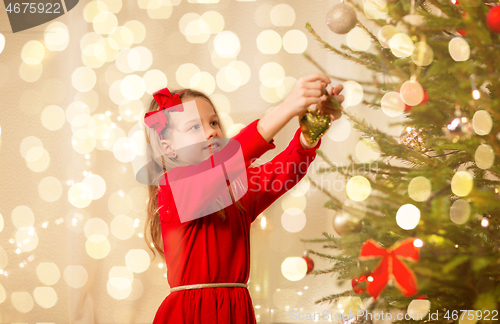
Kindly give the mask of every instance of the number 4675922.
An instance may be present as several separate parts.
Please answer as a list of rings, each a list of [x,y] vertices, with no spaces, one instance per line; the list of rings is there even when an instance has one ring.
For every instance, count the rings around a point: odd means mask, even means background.
[[[55,4],[49,3],[9,3],[6,9],[7,13],[49,13],[47,14],[54,13],[61,13],[61,7],[60,3],[53,3]]]
[[[480,310],[455,310],[451,311],[449,310],[445,312],[444,318],[450,320],[466,319],[471,320],[498,320],[498,310],[491,310],[493,311],[487,310],[482,311]],[[461,314],[458,313],[461,312]]]

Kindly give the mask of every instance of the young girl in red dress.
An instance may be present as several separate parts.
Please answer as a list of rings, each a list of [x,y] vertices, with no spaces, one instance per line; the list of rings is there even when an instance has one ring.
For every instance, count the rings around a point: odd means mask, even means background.
[[[150,153],[156,157],[153,168],[157,169],[162,179],[148,186],[150,196],[145,230],[147,243],[149,234],[155,248],[165,259],[170,293],[160,306],[154,319],[153,324],[207,324],[256,323],[253,305],[247,288],[250,266],[250,226],[257,216],[304,177],[310,163],[314,161],[321,139],[312,144],[307,143],[299,128],[287,148],[270,161],[257,167],[248,166],[268,150],[275,148],[273,137],[295,116],[301,116],[310,106],[321,102],[325,113],[331,114],[333,120],[340,117],[323,94],[325,85],[330,84],[329,78],[322,74],[313,74],[301,78],[284,101],[261,119],[257,119],[244,128],[225,144],[217,113],[210,99],[203,93],[189,89],[171,92],[166,88],[155,93],[145,120]],[[341,84],[328,91],[340,104],[343,100]],[[216,170],[215,165],[224,166],[223,173],[208,175]]]

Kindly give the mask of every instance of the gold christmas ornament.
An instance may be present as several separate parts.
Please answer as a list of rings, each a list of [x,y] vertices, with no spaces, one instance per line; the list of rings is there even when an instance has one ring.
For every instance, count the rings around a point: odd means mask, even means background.
[[[421,129],[416,129],[415,127],[407,126],[402,132],[400,138],[400,143],[417,150],[423,152],[427,151],[427,149],[424,145],[424,141],[423,130]]]
[[[307,112],[300,116],[299,121],[300,127],[305,139],[306,139],[309,144],[313,144],[315,142],[324,135],[331,125],[332,121],[330,115],[326,114],[322,114],[322,101],[316,105],[316,110],[312,111],[308,109]],[[323,95],[327,95],[329,100],[333,100],[324,87],[322,89]]]
[[[305,138],[309,144],[316,142],[319,138],[323,136],[332,124],[332,121],[330,116],[326,114],[321,114],[320,104],[318,104],[316,111],[312,111],[308,110],[305,114],[300,117],[299,121],[301,130]]]

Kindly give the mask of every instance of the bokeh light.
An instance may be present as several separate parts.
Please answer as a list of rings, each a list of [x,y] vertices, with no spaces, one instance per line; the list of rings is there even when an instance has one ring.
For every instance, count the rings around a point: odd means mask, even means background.
[[[64,23],[60,22],[53,22],[46,27],[44,34],[44,40],[46,48],[52,51],[63,51],[68,46],[69,42],[69,32],[67,27]]]
[[[291,281],[296,281],[300,280],[304,278],[307,272],[307,264],[305,260],[301,257],[288,257],[281,263],[281,272],[285,278]]]
[[[131,211],[133,207],[133,201],[129,194],[125,193],[122,191],[112,193],[108,199],[108,207],[111,213],[116,216],[121,215],[128,215]]]
[[[284,229],[291,233],[295,233],[301,231],[305,227],[306,221],[306,216],[302,210],[298,208],[289,208],[282,214],[281,219],[281,223]]]
[[[471,174],[469,172],[465,171],[459,171],[457,172],[456,172],[451,181],[451,189],[454,194],[461,197],[466,196],[470,193],[473,187],[473,178]]]
[[[377,143],[374,141],[363,138],[356,144],[355,149],[355,153],[358,160],[362,163],[367,163],[375,161],[379,159],[380,155],[380,149]]]
[[[307,204],[307,200],[305,196],[304,195],[296,196],[292,195],[291,193],[287,192],[286,194],[281,197],[281,206],[284,212],[285,211],[286,211],[293,208],[303,211],[305,210]]]
[[[237,35],[230,31],[223,31],[218,33],[214,39],[214,48],[218,55],[222,57],[236,57],[240,50],[240,43],[239,39]]]
[[[39,243],[39,239],[36,231],[33,226],[28,227],[22,227],[17,230],[15,234],[15,242],[22,252],[26,252],[33,251],[37,247]]]
[[[411,204],[405,204],[398,209],[396,216],[396,222],[402,229],[406,230],[410,230],[415,228],[418,224],[420,220],[420,210],[415,206]]]
[[[103,220],[100,218],[90,218],[86,223],[84,227],[84,232],[87,239],[89,239],[94,235],[99,235],[103,237],[107,237],[109,233],[109,229],[107,223]]]
[[[310,188],[310,182],[308,178],[306,177],[304,177],[300,182],[287,192],[291,195],[295,197],[298,197],[303,196],[307,193]]]
[[[280,64],[273,62],[268,62],[261,67],[259,71],[259,79],[265,86],[270,87],[276,87],[283,82],[283,80],[285,77],[285,72],[283,68]]]
[[[5,47],[5,39],[4,35],[0,33],[0,53],[2,53],[2,52]]]
[[[42,64],[30,65],[23,62],[22,62],[19,68],[19,75],[24,81],[32,83],[38,81],[42,74],[43,70],[43,66]]]
[[[89,1],[85,6],[83,10],[83,14],[84,18],[88,23],[92,23],[95,17],[98,13],[103,12],[109,11],[107,4],[102,1]]]
[[[139,249],[133,249],[126,253],[125,260],[126,265],[133,273],[141,273],[145,271],[149,268],[150,262],[150,258],[148,254],[145,250]]]
[[[295,22],[296,17],[294,8],[288,4],[282,3],[274,6],[270,12],[270,18],[273,25],[278,26],[292,26]]]
[[[43,59],[45,55],[45,49],[44,45],[40,42],[38,41],[32,40],[30,41],[29,41],[23,46],[21,54],[21,59],[27,64],[32,65],[36,65],[42,62]]]
[[[224,30],[225,22],[223,15],[216,11],[207,11],[202,14],[200,18],[203,22],[203,31],[206,33],[212,34],[216,34],[221,32]]]
[[[364,12],[366,17],[369,19],[386,19],[388,13],[387,2],[383,0],[366,0],[363,5]]]
[[[133,36],[132,43],[134,44],[138,44],[143,42],[146,36],[146,29],[144,25],[144,24],[137,20],[131,20],[126,22],[125,22],[123,26],[127,28],[131,31]]]
[[[61,275],[60,271],[58,267],[55,263],[51,262],[40,262],[36,269],[36,273],[37,277],[41,283],[47,286],[50,286],[56,284],[59,280]]]
[[[72,84],[75,89],[81,92],[85,92],[91,90],[95,86],[97,79],[95,72],[91,68],[87,67],[78,67],[72,74]]]
[[[459,224],[463,224],[467,222],[470,216],[471,212],[471,208],[470,203],[463,199],[457,199],[452,205],[450,209],[450,218],[454,223]]]
[[[12,305],[18,312],[23,313],[27,313],[33,309],[34,303],[32,296],[27,292],[13,292],[11,295],[11,301]]]
[[[391,117],[395,117],[399,116],[404,113],[405,108],[405,104],[402,100],[400,94],[396,92],[388,92],[382,97],[381,102],[382,111],[388,116]]]
[[[282,40],[280,35],[276,31],[272,30],[264,30],[258,35],[256,41],[258,50],[264,54],[275,54],[279,52],[282,46]]]
[[[109,241],[105,236],[101,235],[91,235],[87,240],[85,244],[85,248],[87,253],[91,258],[98,259],[102,259],[106,257],[110,252],[111,248]]]
[[[130,217],[123,215],[119,215],[114,218],[111,223],[111,231],[113,235],[117,238],[121,240],[126,240],[132,237],[135,231],[134,221]]]
[[[63,275],[65,281],[69,287],[77,289],[83,287],[87,282],[88,278],[88,274],[86,270],[83,266],[77,265],[70,265],[65,268]]]
[[[101,11],[95,15],[92,21],[94,30],[96,33],[103,34],[109,34],[113,32],[117,27],[118,26],[118,22],[117,18],[113,13],[106,11]]]
[[[389,43],[392,37],[400,32],[397,28],[392,25],[385,25],[378,31],[377,36],[378,39],[381,45],[385,48],[389,48]]]
[[[336,142],[341,142],[347,139],[351,133],[352,129],[352,127],[349,121],[345,116],[346,115],[342,115],[342,117],[334,121],[329,129],[326,133],[327,137]]]
[[[418,105],[423,101],[424,97],[424,91],[422,86],[416,81],[410,80],[405,82],[404,82],[400,89],[401,100],[405,103],[410,106],[414,106]]]
[[[415,49],[413,53],[411,55],[412,60],[416,65],[421,66],[427,66],[431,64],[433,62],[434,56],[432,48],[425,42],[419,42],[415,43]]]
[[[150,70],[145,73],[143,77],[143,79],[145,86],[145,91],[149,94],[151,94],[163,88],[167,87],[167,77],[162,71],[154,69],[155,70]]]
[[[470,47],[468,43],[464,38],[460,37],[454,37],[449,43],[449,48],[450,56],[456,61],[465,61],[469,59],[470,55]]]
[[[144,82],[140,76],[134,75],[128,75],[123,80],[120,85],[121,91],[124,97],[129,100],[136,100],[141,98],[144,94],[145,90],[145,86]]]
[[[94,200],[100,199],[104,194],[106,190],[106,184],[103,178],[100,176],[96,174],[92,174],[87,176],[86,176],[82,183],[88,186],[90,189],[92,193],[91,199]]]
[[[413,178],[410,182],[408,188],[408,193],[410,197],[411,198],[416,201],[420,202],[425,201],[430,197],[432,188],[431,183],[428,179],[422,176],[420,176]]]
[[[371,45],[372,41],[371,37],[367,33],[366,31],[359,27],[355,27],[349,31],[346,36],[346,40],[347,44],[351,50],[356,51],[367,51]]]
[[[45,201],[49,202],[53,202],[58,201],[62,194],[62,187],[61,183],[57,178],[50,176],[44,178],[39,182],[38,187],[38,192],[40,197]]]
[[[412,300],[408,306],[407,311],[407,313],[411,316],[416,316],[412,319],[416,321],[420,320],[426,317],[430,310],[431,304],[429,300],[419,299],[415,299],[417,300]]]
[[[342,92],[345,98],[344,102],[342,104],[343,107],[347,107],[354,106],[358,105],[363,99],[364,93],[363,88],[360,84],[355,81],[350,80],[348,81],[347,81],[342,84],[344,88]]]
[[[391,38],[389,42],[389,46],[392,52],[396,57],[403,58],[410,56],[415,50],[415,46],[410,36],[405,33],[398,33]]]
[[[474,115],[472,121],[473,128],[477,135],[483,136],[489,134],[492,128],[493,124],[492,118],[490,114],[485,110],[478,110]]]
[[[11,214],[11,218],[12,222],[15,227],[15,228],[20,229],[24,227],[31,227],[34,225],[35,217],[33,211],[27,206],[22,205],[14,208]]]
[[[346,193],[351,200],[358,201],[362,201],[366,199],[370,195],[371,191],[371,186],[369,181],[364,177],[359,175],[353,177],[347,182],[346,187]]]
[[[68,201],[74,206],[78,208],[84,208],[91,204],[92,198],[92,192],[91,188],[87,185],[83,183],[74,183],[68,191]]]
[[[477,149],[475,153],[475,161],[477,166],[482,169],[488,169],[492,167],[494,162],[495,156],[494,150],[493,149],[490,145],[482,144]]]
[[[128,28],[124,26],[118,26],[113,32],[109,34],[108,38],[109,40],[109,44],[112,48],[117,50],[121,50],[129,48],[132,44],[134,39],[134,35],[132,31]]]
[[[44,108],[40,117],[42,125],[47,129],[51,131],[55,131],[60,129],[64,125],[65,119],[65,114],[64,110],[60,107],[56,105],[51,105]]]
[[[296,54],[303,53],[307,49],[308,43],[306,35],[302,31],[298,30],[288,30],[283,37],[283,48],[289,53]]]
[[[48,308],[52,308],[57,303],[57,299],[58,299],[56,291],[51,287],[36,287],[33,292],[33,296],[36,303],[43,308],[48,309]]]

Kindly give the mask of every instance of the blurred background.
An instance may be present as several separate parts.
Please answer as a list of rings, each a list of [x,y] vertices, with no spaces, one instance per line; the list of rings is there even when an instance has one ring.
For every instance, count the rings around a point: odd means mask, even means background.
[[[306,51],[327,70],[334,84],[344,83],[345,109],[396,136],[402,129],[389,127],[388,122],[399,121],[400,116],[386,116],[380,111],[369,110],[362,103],[368,98],[361,85],[349,79],[372,80],[364,70],[326,50],[309,34],[305,26],[307,21],[323,39],[336,47],[346,43],[354,50],[370,51],[371,41],[357,29],[346,35],[332,34],[325,22],[328,9],[339,1],[322,0],[263,1],[214,0],[210,1],[178,0],[100,0],[79,2],[68,14],[28,30],[12,33],[4,4],[0,7],[0,323],[151,323],[157,309],[169,292],[165,264],[158,256],[154,259],[142,236],[148,198],[147,187],[135,181],[131,161],[141,151],[129,130],[143,117],[154,91],[166,87],[170,89],[193,88],[207,93],[215,104],[228,138],[275,107],[284,99],[299,77],[320,71],[301,54]],[[323,207],[327,197],[305,179],[257,218],[252,227],[250,288],[258,323],[287,323],[310,322],[291,318],[290,313],[337,312],[343,306],[314,304],[321,297],[348,289],[351,283],[339,285],[333,275],[312,276],[294,268],[294,262],[309,248],[321,249],[320,245],[306,244],[299,239],[320,237],[323,231],[336,235],[332,225],[333,212]],[[323,139],[321,149],[335,164],[347,165],[349,154],[355,161],[366,162],[376,160],[378,156],[345,117],[335,121]],[[326,163],[318,156],[307,174],[342,199],[346,199],[345,179],[335,174],[319,175],[314,171]],[[295,117],[275,138],[276,148],[262,156],[261,163],[268,161],[287,146],[299,125]],[[309,255],[316,270],[330,266],[318,257]]]

